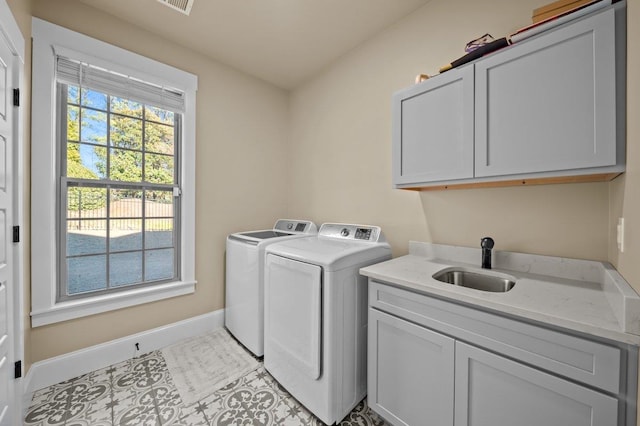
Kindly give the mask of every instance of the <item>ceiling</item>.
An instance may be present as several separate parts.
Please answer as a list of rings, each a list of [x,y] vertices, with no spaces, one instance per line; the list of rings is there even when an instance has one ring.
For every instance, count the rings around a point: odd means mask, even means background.
[[[307,80],[353,48],[428,2],[430,0],[196,0],[189,16],[183,14],[163,5],[156,0],[80,0],[81,2],[110,14],[160,36],[285,89],[292,89]]]

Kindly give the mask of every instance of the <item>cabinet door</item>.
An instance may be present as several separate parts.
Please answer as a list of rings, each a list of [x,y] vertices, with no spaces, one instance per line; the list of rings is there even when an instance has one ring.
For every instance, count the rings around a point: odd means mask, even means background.
[[[486,426],[507,425],[530,426],[551,425],[574,426],[614,426],[618,424],[618,401],[614,398],[488,352],[456,341],[455,415],[455,426]]]
[[[616,59],[614,10],[610,9],[604,12],[520,44],[476,63],[476,134],[475,177],[481,177],[581,169],[616,165]]]
[[[396,185],[467,178],[473,177],[473,65],[450,71],[394,95],[393,104],[393,178]]]
[[[453,415],[454,340],[443,335],[369,308],[368,369],[368,402],[370,407],[394,425],[453,425]]]

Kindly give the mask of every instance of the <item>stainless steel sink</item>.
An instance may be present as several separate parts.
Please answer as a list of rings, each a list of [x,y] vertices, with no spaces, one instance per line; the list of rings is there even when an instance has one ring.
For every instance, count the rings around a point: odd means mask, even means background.
[[[440,271],[433,275],[433,278],[439,281],[457,286],[461,286],[478,290],[492,292],[506,292],[512,289],[516,285],[515,278],[504,274],[494,272],[486,273],[474,270],[469,270],[461,268],[448,268]]]

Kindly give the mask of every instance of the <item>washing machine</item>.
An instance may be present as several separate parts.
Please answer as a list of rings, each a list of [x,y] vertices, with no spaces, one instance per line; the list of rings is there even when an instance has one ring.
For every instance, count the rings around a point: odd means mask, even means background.
[[[343,419],[366,395],[367,279],[359,274],[359,268],[391,259],[391,250],[378,226],[324,223],[315,237],[280,242],[267,247],[265,263],[265,339],[264,364],[269,373],[302,404],[325,423],[332,424]]]
[[[225,314],[225,326],[231,334],[256,356],[263,356],[264,350],[264,255],[266,247],[274,243],[313,235],[317,234],[317,227],[313,222],[302,220],[278,219],[272,229],[234,233],[228,236],[226,242]]]

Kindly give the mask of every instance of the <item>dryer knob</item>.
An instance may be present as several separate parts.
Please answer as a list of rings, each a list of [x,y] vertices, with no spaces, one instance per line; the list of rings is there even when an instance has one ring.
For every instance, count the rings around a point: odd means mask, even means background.
[[[293,224],[292,223],[288,223],[290,224],[287,224],[287,229],[291,230],[293,228]]]
[[[349,230],[347,228],[343,228],[341,231],[340,235],[344,237],[350,236],[349,235]]]

